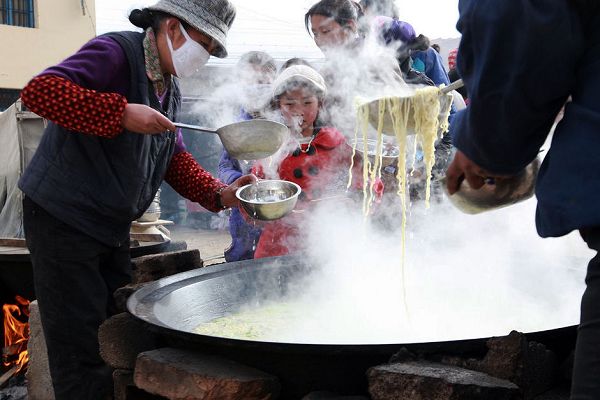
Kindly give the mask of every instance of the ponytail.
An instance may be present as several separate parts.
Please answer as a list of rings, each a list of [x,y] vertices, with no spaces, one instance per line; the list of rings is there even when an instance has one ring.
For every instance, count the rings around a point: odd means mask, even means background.
[[[151,27],[157,33],[160,29],[160,24],[162,20],[171,16],[168,14],[160,11],[152,10],[145,8],[143,9],[135,9],[130,12],[129,17],[129,21],[134,25],[144,30],[145,30]]]

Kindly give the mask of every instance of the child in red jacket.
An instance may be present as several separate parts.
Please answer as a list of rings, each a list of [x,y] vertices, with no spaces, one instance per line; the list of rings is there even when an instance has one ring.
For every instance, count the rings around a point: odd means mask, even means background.
[[[305,65],[294,65],[283,70],[273,84],[273,91],[275,108],[279,110],[292,133],[290,141],[289,152],[279,163],[271,168],[276,168],[276,173],[267,174],[268,166],[257,164],[254,169],[255,175],[272,179],[280,179],[297,183],[302,190],[295,212],[280,220],[266,224],[256,249],[255,258],[283,255],[300,250],[303,242],[300,237],[305,234],[299,226],[314,201],[337,194],[344,194],[347,176],[351,164],[352,150],[346,143],[344,135],[335,128],[320,126],[318,117],[326,91],[326,87],[323,77],[314,69]]]

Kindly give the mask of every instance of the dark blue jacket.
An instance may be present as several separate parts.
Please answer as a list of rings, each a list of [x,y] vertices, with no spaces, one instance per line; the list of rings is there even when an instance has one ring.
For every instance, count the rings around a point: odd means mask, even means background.
[[[492,172],[511,174],[516,173],[536,157],[549,132],[557,114],[570,95],[573,99],[566,107],[563,120],[559,123],[538,177],[536,192],[538,203],[536,219],[538,231],[541,236],[561,236],[577,228],[600,226],[600,70],[600,17],[597,12],[586,12],[575,8],[572,0],[551,1],[459,0],[460,17],[457,27],[462,34],[457,63],[458,70],[465,82],[469,93],[470,104],[467,109],[458,113],[451,127],[454,144],[476,163]]]
[[[440,55],[433,48],[429,47],[427,50],[417,51],[413,52],[411,56],[414,60],[419,60],[423,63],[424,67],[423,73],[433,81],[436,86],[443,84],[447,86],[450,82],[448,75],[443,65],[443,61]]]
[[[25,194],[55,217],[88,235],[110,246],[118,246],[128,240],[131,221],[141,216],[149,206],[164,176],[174,151],[176,135],[172,132],[154,135],[144,135],[126,131],[111,139],[70,131],[50,122],[35,154],[19,182],[19,187]],[[161,106],[153,88],[146,75],[142,42],[144,34],[133,32],[116,32],[108,35],[119,43],[127,56],[130,67],[128,102],[148,105],[163,112],[172,120],[179,107],[180,96],[177,86],[172,87],[170,96],[165,102],[165,111]]]

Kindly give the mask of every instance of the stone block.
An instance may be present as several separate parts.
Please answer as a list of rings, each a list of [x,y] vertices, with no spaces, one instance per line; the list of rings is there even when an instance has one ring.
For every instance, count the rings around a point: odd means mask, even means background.
[[[148,283],[139,283],[137,284],[129,284],[116,290],[113,295],[115,302],[116,307],[118,312],[127,312],[127,300],[134,292],[142,287]]]
[[[518,400],[519,388],[511,382],[490,376],[486,374],[458,367],[424,361],[389,364],[370,368],[367,373],[369,384],[369,390],[372,400],[464,400]]]
[[[198,249],[187,250],[170,252],[148,255],[132,259],[132,283],[136,284],[153,281],[168,276],[178,273],[202,267],[203,263],[200,257],[200,253]]]
[[[113,371],[114,395],[114,400],[128,400],[127,397],[128,387],[134,386],[133,379],[133,370],[128,370],[117,369]]]
[[[137,319],[128,313],[122,313],[114,316],[105,321],[100,327],[98,334],[100,349],[100,354],[104,361],[110,366],[115,369],[126,369],[133,370],[139,353],[160,347],[158,335],[149,330],[144,322]]]
[[[37,300],[30,302],[29,309],[29,324],[30,336],[28,344],[29,364],[26,374],[27,380],[27,390],[29,400],[54,400],[55,397],[49,370],[47,350],[41,322]]]
[[[503,379],[509,380],[519,386],[525,399],[529,399],[552,388],[558,372],[558,363],[556,355],[542,344],[528,341],[524,334],[514,331],[507,336],[492,338],[487,341],[488,350],[483,360],[471,359],[466,360],[454,359],[445,359],[444,362],[482,372]]]
[[[276,399],[280,391],[280,385],[277,378],[256,369],[245,366],[226,359],[190,351],[170,348],[162,348],[157,350],[142,353],[138,356],[134,372],[134,382],[137,387],[150,393],[166,397],[171,400],[259,400]]]

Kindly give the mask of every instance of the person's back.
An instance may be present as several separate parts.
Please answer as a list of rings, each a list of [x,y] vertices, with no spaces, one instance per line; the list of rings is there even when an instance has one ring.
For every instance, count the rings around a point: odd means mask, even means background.
[[[457,26],[462,35],[457,64],[459,72],[468,87],[470,106],[458,114],[451,129],[458,152],[447,173],[449,193],[458,190],[463,178],[474,188],[480,188],[487,177],[499,177],[517,174],[537,156],[540,148],[547,138],[556,117],[570,95],[572,99],[565,107],[564,117],[557,125],[550,148],[543,162],[536,184],[537,209],[536,222],[541,237],[559,237],[577,229],[592,250],[600,251],[600,180],[598,176],[600,165],[597,150],[600,146],[600,102],[596,99],[600,86],[600,5],[596,1],[514,2],[483,0],[462,0],[460,6],[460,18]],[[580,323],[575,354],[571,400],[600,399],[600,261],[597,255],[588,265],[586,281],[587,287],[582,299]],[[552,46],[539,50],[539,43],[552,43]]]

